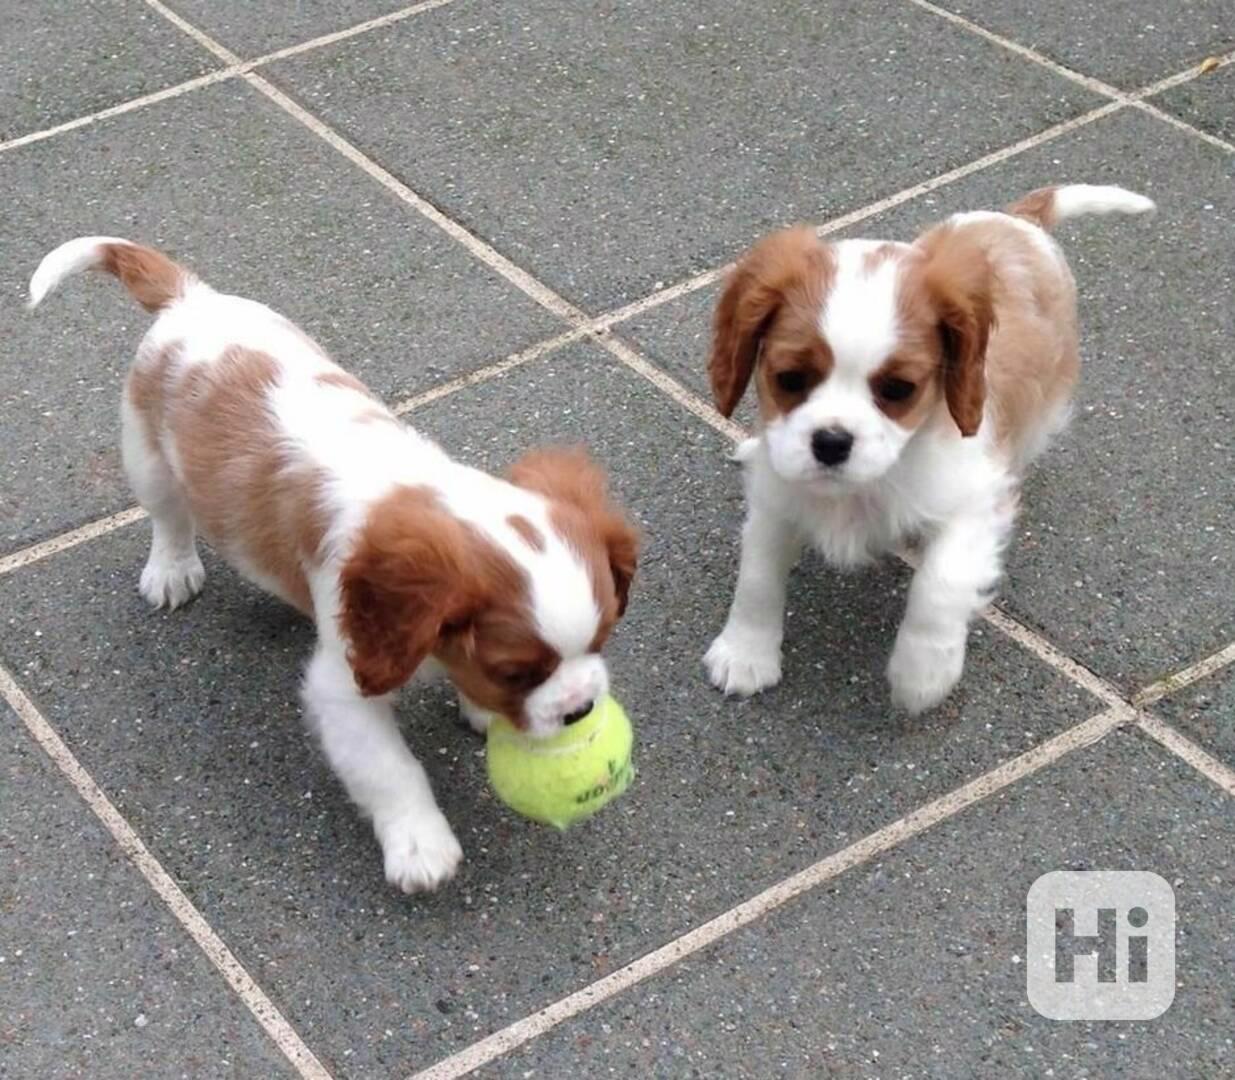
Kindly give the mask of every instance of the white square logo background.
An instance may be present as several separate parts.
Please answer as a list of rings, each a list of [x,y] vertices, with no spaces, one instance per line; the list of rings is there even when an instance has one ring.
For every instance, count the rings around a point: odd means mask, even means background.
[[[1053,871],[1040,876],[1032,885],[1026,899],[1026,973],[1028,1001],[1035,1010],[1047,1018],[1059,1020],[1147,1020],[1162,1015],[1173,1001],[1175,989],[1175,897],[1170,884],[1158,874],[1145,871]],[[1072,972],[1068,981],[1056,981],[1057,946],[1071,954]],[[1134,953],[1145,957],[1144,981],[1131,981]],[[1114,959],[1113,972],[1107,964],[1109,981],[1100,981],[1099,951]],[[1071,933],[1059,925],[1061,911],[1072,911]],[[1100,923],[1099,910],[1114,911],[1113,923],[1107,915]]]

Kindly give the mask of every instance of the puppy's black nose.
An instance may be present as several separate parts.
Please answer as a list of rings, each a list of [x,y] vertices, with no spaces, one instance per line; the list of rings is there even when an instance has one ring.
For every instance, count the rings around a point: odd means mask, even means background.
[[[813,455],[822,465],[833,466],[843,463],[849,456],[854,437],[847,431],[837,428],[818,429],[813,435],[811,445]]]
[[[593,702],[588,702],[585,706],[567,715],[563,719],[563,724],[568,726],[584,718],[593,709]]]

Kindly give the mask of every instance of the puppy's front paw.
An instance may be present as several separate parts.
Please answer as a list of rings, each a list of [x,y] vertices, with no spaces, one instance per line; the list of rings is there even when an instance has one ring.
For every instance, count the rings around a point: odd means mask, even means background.
[[[174,610],[198,594],[202,589],[205,578],[205,569],[195,552],[192,556],[170,561],[156,561],[152,559],[146,564],[140,579],[139,592],[153,607]]]
[[[712,683],[727,695],[748,696],[775,685],[781,680],[781,652],[778,645],[756,635],[739,634],[727,630],[714,640],[703,660]]]
[[[921,713],[937,705],[947,697],[961,677],[965,656],[965,638],[942,642],[928,634],[902,629],[897,637],[887,670],[893,702],[913,714]]]
[[[386,824],[377,830],[383,852],[386,879],[405,893],[432,891],[454,876],[463,858],[462,849],[445,818],[436,813],[428,816],[403,817]]]

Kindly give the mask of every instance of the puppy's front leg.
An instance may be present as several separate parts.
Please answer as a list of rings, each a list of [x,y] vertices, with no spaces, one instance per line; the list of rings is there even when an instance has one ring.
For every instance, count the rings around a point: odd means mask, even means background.
[[[332,767],[353,800],[371,821],[383,851],[386,879],[406,892],[429,891],[453,877],[462,859],[462,849],[436,803],[426,773],[401,737],[389,697],[363,697],[357,689],[350,666],[337,648],[321,645],[308,666],[302,694],[308,715]]]
[[[798,527],[763,507],[751,507],[743,527],[740,565],[737,586],[725,627],[706,653],[704,661],[713,684],[727,694],[747,696],[778,683],[781,678],[781,654],[787,578],[802,550],[802,538]]]
[[[915,715],[938,704],[952,691],[963,672],[969,621],[990,599],[1002,570],[1002,553],[1013,519],[1011,510],[993,509],[988,512],[969,514],[947,521],[926,546],[911,585],[905,617],[900,626],[887,671],[894,702]]]

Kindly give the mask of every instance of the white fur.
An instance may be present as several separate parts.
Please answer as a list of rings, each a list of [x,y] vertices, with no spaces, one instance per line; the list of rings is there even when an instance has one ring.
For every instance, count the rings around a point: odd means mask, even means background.
[[[834,566],[851,567],[895,550],[914,536],[925,543],[887,670],[894,702],[916,714],[943,701],[962,675],[969,621],[991,596],[1002,571],[1003,550],[1014,522],[1017,483],[1022,469],[1067,419],[1066,404],[1044,412],[1037,432],[1014,454],[994,445],[989,423],[973,437],[963,439],[946,413],[937,414],[912,433],[889,419],[876,406],[868,380],[897,347],[897,258],[886,259],[868,271],[863,258],[876,245],[866,240],[835,243],[835,282],[820,311],[820,328],[833,353],[833,369],[800,406],[769,421],[759,437],[742,442],[733,456],[744,466],[747,502],[737,586],[726,624],[703,658],[712,682],[727,694],[750,695],[781,679],[781,651],[787,578],[805,542],[814,545]],[[1061,219],[1088,212],[1144,212],[1154,205],[1146,198],[1118,188],[1077,185],[1056,189],[1056,212]],[[953,217],[954,224],[1000,220],[1032,236],[1061,278],[1070,274],[1055,241],[1033,223],[1003,214],[981,212]],[[855,437],[847,460],[825,467],[812,456],[811,436],[822,428],[843,429]],[[1005,286],[1018,286],[1019,267],[1008,265]]]
[[[1116,186],[1075,184],[1057,187],[1054,192],[1054,207],[1056,218],[1060,221],[1087,214],[1107,214],[1111,213],[1138,214],[1149,212],[1155,209],[1155,203],[1147,197]]]
[[[117,244],[131,246],[128,240],[104,236],[87,236],[64,243],[46,255],[30,279],[28,307],[34,308],[67,277],[75,273],[99,266],[102,245]]]
[[[560,729],[564,720],[608,691],[605,661],[589,652],[601,620],[584,558],[554,530],[544,497],[455,462],[433,442],[401,424],[353,422],[375,402],[352,388],[321,384],[314,376],[337,369],[319,348],[282,316],[254,300],[221,294],[186,274],[184,292],[161,311],[139,347],[139,358],[175,342],[183,365],[210,365],[232,345],[260,351],[276,360],[280,376],[264,403],[296,459],[314,464],[327,479],[329,523],[322,562],[308,576],[319,640],[301,691],[307,716],[336,774],[363,813],[370,818],[383,851],[387,879],[405,891],[432,889],[454,875],[463,852],[435,801],[428,778],[399,733],[391,697],[363,697],[356,684],[339,626],[340,598],[339,573],[373,505],[399,485],[421,485],[435,491],[444,507],[485,534],[527,572],[531,594],[529,620],[563,659],[552,676],[527,697],[529,732],[546,736]],[[124,463],[136,496],[151,515],[154,539],[139,591],[154,606],[175,608],[199,592],[205,579],[172,432],[164,432],[154,448],[126,393],[122,410]],[[31,305],[36,304],[68,274],[98,265],[100,244],[128,242],[90,236],[64,244],[44,259],[31,281]],[[256,584],[280,596],[280,586],[239,550],[220,552]],[[534,551],[506,521],[515,513],[529,519],[545,540],[544,551]],[[478,731],[486,725],[483,711],[464,699],[460,705]]]

